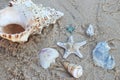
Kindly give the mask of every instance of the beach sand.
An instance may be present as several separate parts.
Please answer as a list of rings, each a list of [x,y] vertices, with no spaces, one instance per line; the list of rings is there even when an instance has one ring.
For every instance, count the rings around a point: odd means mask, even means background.
[[[24,43],[14,43],[10,41],[0,38],[0,80],[120,80],[120,27],[120,0],[35,0],[33,1],[37,4],[43,4],[43,6],[48,7],[54,8],[64,13],[64,15],[54,26],[52,25],[45,29],[41,35],[34,35],[30,36],[29,41]],[[114,57],[116,64],[114,69],[112,70],[107,70],[102,68],[95,65],[94,64],[92,57],[92,51],[95,47],[98,42],[100,42],[101,41],[106,41],[108,42],[110,47],[111,47],[110,54]],[[68,25],[71,24],[76,27],[74,33],[73,31],[74,40],[77,42],[85,40],[87,40],[87,44],[84,46],[80,48],[80,50],[83,55],[83,59],[78,58],[78,57],[73,54],[70,55],[66,60],[62,58],[64,54],[64,49],[60,48],[55,44],[59,41],[66,42],[67,38],[71,35],[66,31],[67,24]],[[60,54],[59,58],[56,59],[56,63],[51,65],[52,66],[45,70],[40,66],[39,61],[38,54],[40,50],[47,47],[51,47],[56,49],[58,50]],[[62,64],[60,64],[64,61],[68,61],[75,64],[80,64],[83,68],[83,74],[80,78],[76,79],[74,78],[70,75],[68,73],[64,68]],[[91,37],[91,38],[87,36],[85,32],[89,24],[93,24],[95,31],[95,36]],[[0,0],[0,9],[4,8],[8,4],[8,0]]]

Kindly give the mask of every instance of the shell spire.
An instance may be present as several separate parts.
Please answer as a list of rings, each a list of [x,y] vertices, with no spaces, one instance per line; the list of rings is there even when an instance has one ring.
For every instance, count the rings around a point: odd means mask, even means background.
[[[63,62],[64,68],[67,69],[68,69],[68,65],[71,64],[67,62]]]
[[[73,64],[68,62],[63,62],[63,64],[65,68],[73,77],[78,78],[82,76],[83,72],[82,66]]]

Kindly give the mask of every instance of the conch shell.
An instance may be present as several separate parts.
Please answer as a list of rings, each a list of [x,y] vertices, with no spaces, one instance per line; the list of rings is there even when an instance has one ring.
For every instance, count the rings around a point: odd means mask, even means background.
[[[30,0],[12,0],[11,2],[10,0],[10,5],[7,7],[1,10],[0,11],[0,36],[3,38],[10,40],[14,42],[23,42],[27,41],[30,35],[33,34],[41,34],[42,29],[45,27],[50,25],[51,24],[55,24],[56,21],[64,15],[62,12],[57,11],[54,9],[52,9],[48,7],[43,7],[42,5],[38,6],[35,4]]]
[[[73,64],[68,62],[63,62],[63,64],[65,68],[74,78],[78,78],[82,76],[83,72],[82,66]]]

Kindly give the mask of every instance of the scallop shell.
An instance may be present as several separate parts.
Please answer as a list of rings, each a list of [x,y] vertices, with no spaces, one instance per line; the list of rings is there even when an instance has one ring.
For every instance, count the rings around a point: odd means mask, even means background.
[[[42,5],[38,6],[35,4],[30,0],[13,0],[11,1],[10,2],[10,6],[5,8],[1,10],[0,11],[0,36],[6,39],[10,40],[14,42],[23,42],[27,41],[30,35],[33,34],[41,34],[41,30],[42,31],[44,27],[49,26],[51,24],[55,24],[56,21],[64,15],[62,12],[57,11],[54,9],[52,9],[48,7],[43,7]]]
[[[64,62],[63,64],[65,68],[74,78],[78,78],[82,76],[83,72],[82,66],[73,64],[68,62]]]
[[[39,54],[40,64],[44,69],[45,69],[49,68],[51,63],[55,63],[55,59],[59,56],[59,54],[57,50],[52,48],[44,48],[44,50],[43,48]]]

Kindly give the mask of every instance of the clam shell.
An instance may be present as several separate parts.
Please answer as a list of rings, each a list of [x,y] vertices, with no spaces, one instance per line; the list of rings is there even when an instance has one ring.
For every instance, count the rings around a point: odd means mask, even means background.
[[[78,78],[82,76],[83,72],[82,66],[73,64],[68,62],[63,62],[63,64],[65,68],[74,78]]]
[[[41,5],[39,6],[35,4],[30,0],[13,0],[11,1],[10,2],[10,6],[5,8],[1,10],[0,11],[0,36],[6,39],[10,40],[14,42],[23,42],[27,41],[30,35],[33,34],[41,34],[41,30],[42,31],[44,27],[49,26],[51,24],[55,24],[56,21],[64,15],[62,12],[57,11],[54,9],[52,9],[48,7],[44,7]]]
[[[60,56],[59,55],[59,54],[57,50],[52,48],[44,48],[44,50],[43,48],[39,54],[40,64],[44,69],[46,69],[50,67],[50,64],[55,63],[55,59]]]

